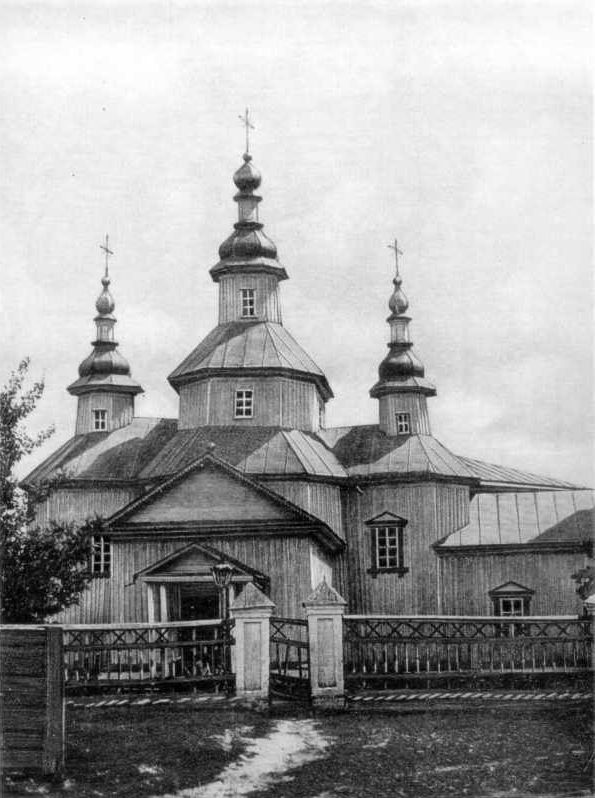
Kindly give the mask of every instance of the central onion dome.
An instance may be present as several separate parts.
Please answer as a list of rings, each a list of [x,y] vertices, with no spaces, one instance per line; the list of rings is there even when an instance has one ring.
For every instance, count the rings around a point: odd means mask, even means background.
[[[220,260],[209,272],[216,283],[225,274],[243,272],[248,270],[275,274],[279,280],[287,278],[287,274],[277,258],[277,247],[263,231],[263,225],[259,220],[258,207],[263,198],[254,192],[260,187],[262,178],[260,172],[254,165],[250,154],[246,152],[243,156],[244,164],[233,174],[233,181],[238,190],[233,200],[238,204],[238,220],[234,225],[234,231],[220,246],[218,252]]]

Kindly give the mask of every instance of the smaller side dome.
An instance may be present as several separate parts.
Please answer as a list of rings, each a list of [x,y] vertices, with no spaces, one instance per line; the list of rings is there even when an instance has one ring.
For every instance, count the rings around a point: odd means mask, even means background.
[[[113,343],[114,348],[101,350],[97,347],[93,351],[79,366],[79,377],[115,375],[121,375],[130,376],[131,370],[128,362],[115,347]]]
[[[399,275],[392,281],[395,287],[388,304],[391,312],[395,315],[399,315],[405,313],[410,305],[405,293],[401,290],[402,280]]]
[[[387,356],[380,365],[379,370],[379,376],[381,380],[386,381],[401,380],[411,377],[418,377],[423,378],[425,374],[425,370],[422,363],[410,349],[405,350],[396,347],[401,345],[397,345]]]
[[[248,152],[243,155],[244,164],[234,173],[233,178],[234,183],[241,192],[251,192],[257,190],[261,183],[261,174],[252,163],[252,157]]]
[[[108,277],[104,276],[101,281],[103,286],[103,289],[96,302],[96,307],[98,314],[105,315],[113,313],[115,306],[114,300],[108,288],[110,284],[110,281]]]

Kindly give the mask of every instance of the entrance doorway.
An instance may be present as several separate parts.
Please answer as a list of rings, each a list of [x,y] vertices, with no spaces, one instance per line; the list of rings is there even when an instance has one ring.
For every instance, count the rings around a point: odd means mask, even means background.
[[[220,594],[213,585],[197,582],[195,583],[184,583],[180,585],[180,593],[179,616],[180,621],[205,620],[221,617],[220,606]]]

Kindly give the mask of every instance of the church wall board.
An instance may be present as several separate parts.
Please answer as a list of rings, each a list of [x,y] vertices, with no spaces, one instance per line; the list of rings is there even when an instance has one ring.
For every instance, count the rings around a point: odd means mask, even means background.
[[[570,576],[590,562],[585,552],[539,552],[534,550],[515,553],[505,551],[503,546],[503,552],[444,554],[439,557],[440,578],[442,597],[442,612],[446,614],[457,614],[484,615],[493,613],[493,605],[488,592],[510,581],[516,582],[534,591],[530,605],[530,615],[564,615],[580,613],[582,604],[575,591],[577,586]]]
[[[349,494],[347,501],[347,523],[348,537],[347,564],[349,579],[347,587],[350,611],[359,613],[414,614],[430,614],[439,612],[436,555],[432,547],[433,543],[466,523],[468,519],[468,487],[440,483],[424,482],[393,484],[368,484]],[[395,573],[380,573],[374,576],[368,572],[372,564],[372,539],[369,528],[364,525],[366,521],[386,510],[409,521],[404,532],[404,550],[405,566],[410,570],[402,576]]]
[[[35,523],[42,525],[52,520],[82,522],[97,515],[107,518],[115,512],[125,506],[137,496],[139,490],[132,487],[100,485],[91,485],[87,483],[76,487],[60,487],[52,490],[47,497],[36,505],[35,512]]]

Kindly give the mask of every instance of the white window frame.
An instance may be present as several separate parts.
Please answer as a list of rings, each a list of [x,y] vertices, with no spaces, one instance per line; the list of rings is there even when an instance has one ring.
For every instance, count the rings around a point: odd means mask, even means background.
[[[254,392],[253,388],[244,388],[235,390],[234,403],[234,418],[239,419],[244,419],[253,418],[254,410]]]
[[[254,288],[240,288],[241,308],[241,314],[242,318],[252,318],[256,316],[255,296],[256,292]]]
[[[373,544],[373,571],[381,572],[384,571],[392,571],[403,572],[407,570],[404,563],[404,527],[399,524],[384,524],[372,526]]]
[[[109,576],[111,568],[111,538],[103,535],[91,535],[91,552],[90,569],[93,576]]]
[[[94,431],[107,431],[107,409],[93,409],[93,427]]]
[[[396,426],[397,434],[411,434],[411,414],[408,412],[400,411],[395,414]]]
[[[501,596],[497,598],[499,610],[499,617],[521,617],[525,616],[525,611],[526,601],[524,597],[512,596]],[[504,609],[504,602],[510,602],[511,606],[508,610]]]

